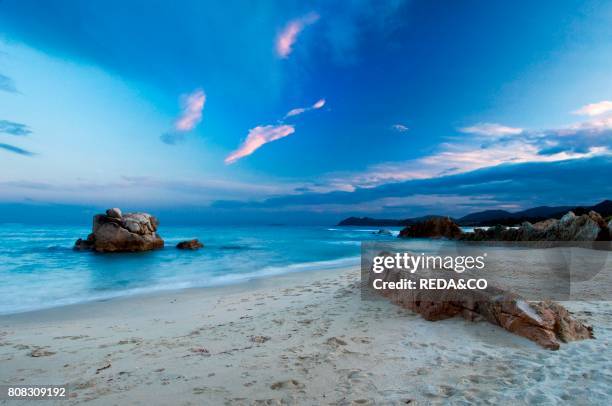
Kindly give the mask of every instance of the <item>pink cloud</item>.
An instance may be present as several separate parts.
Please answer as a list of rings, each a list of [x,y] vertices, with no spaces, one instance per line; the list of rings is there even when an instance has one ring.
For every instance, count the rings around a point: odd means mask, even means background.
[[[291,110],[286,114],[285,118],[286,117],[289,117],[299,115],[303,113],[308,109],[304,108],[296,108]]]
[[[321,99],[314,104],[313,104],[312,108],[315,109],[319,109],[323,107],[326,103],[326,101],[325,99]]]
[[[612,112],[612,101],[600,101],[602,102],[588,104],[573,112],[575,114],[579,115],[596,116],[610,112]]]
[[[206,100],[206,95],[202,89],[198,89],[190,94],[182,96],[182,111],[180,116],[175,123],[175,131],[190,131],[201,121],[202,113]]]
[[[490,136],[501,136],[516,135],[521,134],[524,130],[521,128],[511,127],[494,123],[479,123],[472,126],[460,128],[459,131],[464,133],[481,135]]]
[[[291,125],[268,125],[264,126],[258,126],[250,130],[248,135],[244,142],[239,147],[239,148],[226,157],[224,162],[227,164],[231,164],[242,158],[250,155],[265,144],[285,137],[294,133],[296,129]]]
[[[289,21],[283,30],[281,31],[276,40],[276,53],[282,58],[287,58],[292,51],[292,48],[295,43],[300,32],[307,26],[314,23],[319,19],[319,15],[315,13],[311,13],[300,18]]]
[[[284,118],[286,118],[299,115],[305,112],[315,109],[319,109],[323,107],[326,103],[325,99],[321,99],[316,102],[310,107],[299,108],[295,108],[291,110],[286,114]]]

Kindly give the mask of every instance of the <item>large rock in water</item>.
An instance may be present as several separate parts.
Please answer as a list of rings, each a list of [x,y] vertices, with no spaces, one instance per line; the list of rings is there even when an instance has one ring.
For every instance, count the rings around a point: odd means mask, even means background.
[[[134,252],[145,251],[163,248],[164,244],[163,240],[157,233],[158,222],[157,218],[147,213],[130,213],[122,214],[120,209],[114,208],[106,211],[106,214],[99,214],[94,216],[92,233],[88,236],[86,240],[80,239],[75,242],[75,249],[80,250],[87,250],[91,249],[98,252]]]
[[[609,241],[612,234],[610,228],[602,217],[597,212],[591,211],[587,214],[576,216],[571,210],[560,219],[550,219],[533,224],[525,221],[519,228],[511,228],[503,226],[498,226],[487,229],[475,229],[473,233],[465,233],[461,235],[460,239],[473,241]]]
[[[393,303],[418,313],[427,320],[434,321],[460,316],[471,321],[482,319],[499,326],[513,333],[531,340],[548,349],[557,350],[561,343],[585,339],[594,338],[592,327],[576,319],[561,305],[551,301],[529,302],[516,294],[495,286],[490,285],[484,290],[464,290],[388,289],[374,291],[390,299]],[[418,287],[420,277],[429,277],[416,273],[392,268],[386,269],[379,275],[369,271],[369,285],[372,286],[373,279],[381,279],[386,282],[398,282],[402,280],[414,280]],[[444,279],[455,278],[451,276]]]
[[[457,238],[462,234],[461,230],[457,224],[447,217],[435,217],[422,222],[415,223],[414,225],[408,226],[401,230],[399,234],[399,238],[447,238],[452,239]]]

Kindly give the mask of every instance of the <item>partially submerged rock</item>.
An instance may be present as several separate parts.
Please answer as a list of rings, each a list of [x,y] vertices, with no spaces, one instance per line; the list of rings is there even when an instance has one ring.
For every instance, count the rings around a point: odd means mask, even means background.
[[[399,236],[401,238],[447,238],[451,239],[458,238],[462,232],[458,225],[448,217],[436,217],[406,227],[400,231]]]
[[[592,327],[576,319],[561,305],[552,301],[529,302],[516,294],[489,284],[485,289],[464,290],[388,289],[374,290],[396,304],[420,314],[427,320],[433,321],[446,319],[459,315],[468,320],[473,321],[484,319],[509,331],[533,341],[546,348],[554,350],[559,349],[561,343],[583,339],[594,338]],[[377,274],[369,272],[369,286],[376,278],[386,282],[398,282],[403,279],[414,280],[417,287],[419,278],[427,276],[417,273],[391,268]],[[459,278],[455,275],[445,274],[445,279]]]
[[[379,230],[372,232],[372,234],[379,235],[391,236],[392,234],[393,233],[389,230],[385,229],[379,229]]]
[[[120,209],[114,208],[106,210],[106,214],[99,214],[94,216],[93,223],[92,232],[85,240],[81,239],[77,240],[74,248],[78,250],[93,250],[97,252],[132,252],[145,251],[163,248],[164,244],[163,240],[157,233],[158,222],[157,218],[147,213],[130,213],[122,214]]]
[[[178,243],[175,247],[179,249],[192,250],[196,250],[204,247],[204,245],[197,239],[193,239],[191,240],[183,241]]]

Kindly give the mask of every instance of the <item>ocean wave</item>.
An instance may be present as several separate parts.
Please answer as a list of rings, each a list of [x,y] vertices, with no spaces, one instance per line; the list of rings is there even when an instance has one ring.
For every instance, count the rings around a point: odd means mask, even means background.
[[[359,255],[331,260],[317,261],[296,263],[283,266],[267,266],[257,271],[217,275],[208,277],[205,282],[190,280],[172,280],[166,279],[151,286],[109,291],[105,293],[82,295],[65,298],[41,301],[40,303],[30,303],[26,305],[16,306],[5,305],[0,308],[0,315],[20,313],[89,302],[104,301],[119,298],[166,291],[171,291],[192,288],[198,288],[217,287],[242,283],[257,279],[299,272],[339,269],[351,266],[357,266],[361,263]]]
[[[325,241],[326,243],[334,245],[344,245],[355,246],[359,246],[361,245],[361,241],[347,240],[344,240],[340,241]]]

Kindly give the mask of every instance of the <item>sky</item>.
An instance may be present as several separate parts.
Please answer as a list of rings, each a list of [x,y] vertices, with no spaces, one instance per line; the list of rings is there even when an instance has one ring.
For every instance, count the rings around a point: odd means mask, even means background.
[[[350,215],[403,218],[428,214],[462,215],[485,209],[518,210],[541,205],[593,204],[612,196],[612,4],[608,1],[367,1],[180,1],[61,1],[1,0],[0,5],[0,206],[11,207],[118,207],[190,216],[213,222],[333,222]]]

